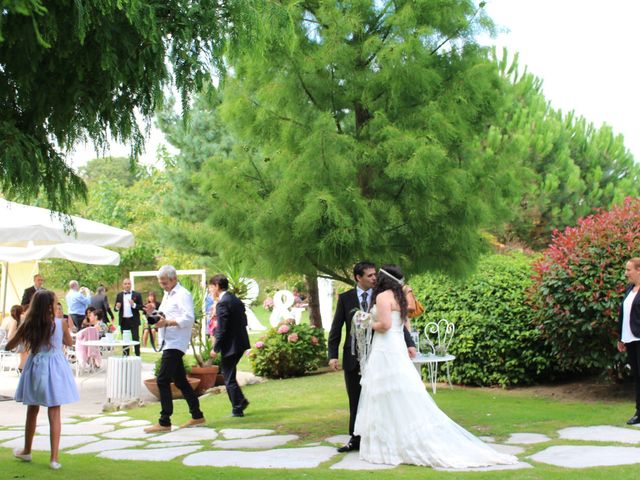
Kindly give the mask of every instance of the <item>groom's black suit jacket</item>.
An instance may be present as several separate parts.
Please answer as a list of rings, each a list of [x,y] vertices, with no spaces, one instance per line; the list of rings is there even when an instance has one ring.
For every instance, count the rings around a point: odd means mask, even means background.
[[[351,345],[351,327],[354,310],[360,309],[360,305],[356,288],[354,288],[339,295],[335,313],[328,339],[328,348],[329,358],[339,358],[338,354],[343,325],[346,325],[346,338],[343,349],[343,369],[346,371],[353,371],[359,368],[357,352],[352,352]],[[404,336],[407,347],[416,347],[408,330],[404,326]]]
[[[214,351],[221,354],[223,358],[233,355],[240,356],[250,347],[249,337],[247,331],[247,319],[244,303],[234,295],[229,292],[225,293],[216,305],[217,326],[215,332],[215,340]]]

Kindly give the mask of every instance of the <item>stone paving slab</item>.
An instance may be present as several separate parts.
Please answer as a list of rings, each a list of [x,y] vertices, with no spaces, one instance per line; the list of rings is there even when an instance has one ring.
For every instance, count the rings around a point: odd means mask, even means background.
[[[483,467],[463,468],[459,469],[451,468],[434,468],[434,470],[442,471],[455,472],[481,472],[492,471],[513,470],[517,470],[524,469],[533,468],[533,466],[525,462],[517,462],[519,463],[508,465],[498,465]]]
[[[321,447],[297,448],[279,449],[255,452],[232,451],[234,450],[200,452],[187,456],[182,462],[188,466],[210,466],[221,467],[230,466],[261,469],[290,469],[315,468],[322,463],[327,461],[337,454],[334,447],[319,446]]]
[[[145,441],[127,440],[101,440],[67,452],[70,454],[76,454],[99,453],[105,451],[137,447],[145,444]]]
[[[515,445],[493,444],[488,444],[492,449],[498,452],[505,454],[513,455],[515,456],[524,452],[526,448],[519,446]]]
[[[573,427],[562,429],[558,431],[560,438],[574,440],[595,441],[610,442],[633,443],[640,443],[640,432],[634,429],[610,426],[593,426],[591,427]]]
[[[147,420],[129,420],[122,422],[119,426],[124,427],[149,426],[153,423]]]
[[[522,444],[526,445],[546,442],[552,440],[547,436],[542,434],[532,433],[513,433],[504,443],[511,444]]]
[[[70,417],[66,417],[61,419],[61,423],[64,425],[65,424],[73,424],[79,422],[79,419]]]
[[[114,424],[118,424],[128,420],[132,420],[132,417],[126,416],[105,416],[101,417],[98,417],[83,423],[88,424],[97,424],[101,425]]]
[[[491,436],[478,436],[479,439],[486,443],[496,443],[495,438]]]
[[[158,434],[149,434],[143,431],[145,427],[140,426],[138,427],[130,427],[109,432],[102,434],[102,436],[113,439],[140,439],[153,438]]]
[[[186,442],[195,441],[214,440],[218,437],[218,433],[214,429],[205,427],[195,427],[193,428],[181,428],[168,433],[157,436],[152,440],[162,442]]]
[[[161,443],[151,443],[147,444],[144,448],[152,449],[157,448],[162,448],[177,447],[191,445],[198,445],[198,443],[194,442],[165,442]]]
[[[325,439],[326,442],[338,445],[344,445],[349,442],[351,437],[348,435],[337,435]]]
[[[169,461],[181,456],[183,456],[195,452],[203,447],[199,445],[194,445],[192,446],[173,447],[165,448],[130,450],[113,450],[100,453],[98,457],[116,460],[154,461]]]
[[[224,429],[219,431],[225,439],[243,439],[272,434],[276,432],[274,430],[264,429]]]
[[[341,461],[331,466],[330,469],[336,470],[385,470],[395,468],[395,465],[378,464],[374,464],[364,461],[359,458],[359,453],[351,451],[347,453]]]
[[[580,446],[565,445],[561,446],[552,446],[529,457],[535,461],[565,468],[579,468],[624,465],[640,463],[640,448],[634,447],[602,446]]]
[[[15,438],[23,436],[23,432],[19,431],[15,431],[8,430],[4,431],[0,431],[0,441],[2,440],[6,440]]]
[[[63,425],[61,431],[61,435],[90,435],[101,434],[115,430],[113,425],[79,423],[75,424]],[[37,427],[36,433],[45,435],[49,433],[49,425],[45,426]]]
[[[232,449],[269,449],[284,445],[289,442],[300,438],[296,435],[275,435],[271,436],[263,436],[246,439],[230,440],[222,440],[214,441],[211,445],[217,448]]]
[[[91,443],[99,440],[99,438],[94,436],[90,436],[61,436],[60,443],[60,450],[76,447],[80,445]],[[50,451],[50,441],[49,436],[40,435],[36,435],[33,442],[32,449],[38,451]],[[10,448],[23,447],[24,445],[24,438],[22,435],[21,437],[11,440],[0,445],[0,447]]]

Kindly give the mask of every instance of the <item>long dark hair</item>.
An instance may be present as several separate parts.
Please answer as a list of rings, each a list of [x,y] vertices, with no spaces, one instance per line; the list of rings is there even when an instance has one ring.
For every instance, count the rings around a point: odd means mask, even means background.
[[[54,331],[55,325],[53,320],[54,316],[55,293],[47,290],[39,290],[33,296],[28,309],[24,320],[19,326],[15,336],[10,340],[6,347],[7,349],[11,349],[20,343],[24,344],[25,349],[35,354],[44,346],[48,346]]]
[[[407,314],[407,301],[403,289],[403,285],[396,280],[404,280],[404,275],[399,266],[391,264],[381,266],[376,277],[376,284],[373,293],[374,303],[378,294],[387,290],[391,290],[400,307],[401,318],[406,318]],[[384,270],[386,272],[396,278],[395,279],[383,272]]]

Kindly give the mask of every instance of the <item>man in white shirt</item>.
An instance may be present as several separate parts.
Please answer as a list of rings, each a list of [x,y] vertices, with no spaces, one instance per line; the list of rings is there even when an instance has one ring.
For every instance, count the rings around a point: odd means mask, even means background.
[[[191,339],[191,332],[195,317],[194,312],[193,299],[189,291],[178,283],[176,270],[173,266],[167,265],[160,268],[157,275],[159,284],[165,292],[159,311],[162,315],[155,325],[159,332],[159,341],[162,352],[162,359],[157,379],[157,383],[160,395],[161,411],[158,424],[152,426],[145,429],[146,433],[171,432],[171,416],[173,412],[173,405],[170,385],[172,381],[180,389],[188,405],[192,417],[182,428],[192,427],[205,424],[205,420],[200,408],[199,401],[194,391],[187,380],[183,362],[183,357],[187,350]],[[150,304],[144,309],[149,315],[153,314],[154,306]]]

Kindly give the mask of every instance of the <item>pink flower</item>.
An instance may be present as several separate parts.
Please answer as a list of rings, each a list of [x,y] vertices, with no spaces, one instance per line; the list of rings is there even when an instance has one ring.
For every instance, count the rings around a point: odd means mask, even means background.
[[[297,333],[293,333],[287,337],[288,341],[292,343],[297,342],[299,339],[299,337]]]
[[[289,326],[287,325],[282,325],[278,328],[277,333],[281,334],[285,334],[289,332]]]
[[[258,341],[257,343],[256,341],[255,347],[259,349],[263,348],[264,346],[264,342],[260,341]]]
[[[312,336],[310,340],[313,345],[317,345],[319,342],[317,337],[313,336]]]

